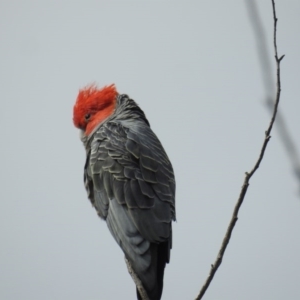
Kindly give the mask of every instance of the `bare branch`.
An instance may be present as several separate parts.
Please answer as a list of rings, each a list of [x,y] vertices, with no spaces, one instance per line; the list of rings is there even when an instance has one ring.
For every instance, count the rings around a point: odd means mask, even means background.
[[[258,56],[260,63],[261,73],[265,88],[265,102],[268,109],[271,114],[273,111],[274,104],[273,87],[274,83],[271,62],[272,62],[268,54],[268,49],[266,41],[265,32],[257,7],[257,1],[253,0],[245,0],[247,7],[252,28],[254,32],[257,49]],[[298,192],[300,196],[300,159],[299,152],[292,136],[288,129],[284,116],[282,111],[278,111],[276,117],[276,121],[275,126],[278,131],[278,135],[286,152],[289,159],[295,176],[298,183]],[[283,59],[283,55],[279,60]]]
[[[279,102],[280,98],[281,89],[280,72],[280,63],[284,56],[284,55],[278,58],[277,45],[276,37],[277,27],[277,19],[274,0],[270,0],[272,1],[273,14],[274,26],[274,46],[275,58],[277,69],[277,87],[275,105],[274,105],[272,117],[268,127],[265,132],[265,136],[260,152],[259,156],[253,168],[249,173],[247,172],[245,173],[245,177],[241,191],[237,201],[228,227],[225,235],[220,249],[216,259],[213,265],[211,265],[211,269],[209,274],[207,278],[198,295],[195,300],[199,300],[203,297],[213,278],[215,274],[222,262],[223,257],[228,244],[234,227],[238,218],[238,213],[240,208],[242,204],[248,188],[250,179],[259,167],[264,155],[266,148],[271,137],[270,134],[271,133],[276,116]]]

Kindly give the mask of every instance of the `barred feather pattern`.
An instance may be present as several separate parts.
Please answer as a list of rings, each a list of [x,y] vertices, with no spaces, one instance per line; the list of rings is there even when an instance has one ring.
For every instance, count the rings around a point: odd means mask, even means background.
[[[151,300],[160,300],[163,286],[163,277],[165,265],[170,259],[170,250],[172,246],[172,228],[171,223],[175,218],[175,179],[172,166],[164,149],[157,137],[151,129],[144,113],[135,102],[126,95],[119,95],[117,99],[117,106],[115,112],[95,129],[89,136],[81,138],[87,150],[87,158],[84,170],[84,180],[89,199],[100,217],[105,220],[112,235],[123,251],[137,275],[142,282]]]

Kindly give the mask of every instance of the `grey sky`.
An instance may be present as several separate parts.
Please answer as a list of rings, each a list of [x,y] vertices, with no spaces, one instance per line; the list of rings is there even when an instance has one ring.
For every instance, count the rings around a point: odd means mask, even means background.
[[[88,201],[82,180],[85,153],[78,134],[72,123],[72,111],[79,87],[95,81],[99,86],[115,83],[119,92],[128,94],[139,103],[164,146],[174,166],[177,183],[176,205],[178,222],[174,224],[174,242],[170,263],[166,269],[163,299],[194,299],[201,287],[215,258],[241,187],[245,171],[249,171],[257,158],[269,120],[269,114],[264,104],[265,93],[257,56],[255,41],[244,1],[142,1],[26,1],[2,0],[0,4],[0,120],[2,128],[0,210],[0,299],[10,300],[27,299],[58,300],[135,299],[134,285],[127,271],[122,252],[110,235],[105,223],[99,219]],[[222,265],[206,295],[206,300],[227,299],[254,299],[259,300],[300,299],[299,281],[300,275],[300,207],[299,184],[293,174],[289,159],[275,129],[260,169],[252,180],[229,246]],[[287,54],[282,63],[282,100],[280,107],[291,134],[300,152],[299,128],[300,28],[300,2],[296,0],[277,0],[279,54]],[[273,21],[270,0],[262,0],[258,5],[266,31],[271,60],[273,57],[272,39]]]

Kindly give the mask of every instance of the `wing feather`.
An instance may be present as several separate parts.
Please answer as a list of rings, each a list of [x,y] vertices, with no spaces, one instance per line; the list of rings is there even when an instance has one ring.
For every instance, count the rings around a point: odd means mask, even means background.
[[[172,232],[171,223],[175,218],[175,181],[172,166],[160,142],[149,126],[144,122],[133,122],[129,127],[128,122],[109,121],[103,124],[95,132],[91,138],[90,147],[85,168],[85,184],[90,200],[101,218],[105,219],[111,233],[124,252],[137,273],[150,290],[156,285],[155,277],[156,271],[152,265],[156,259],[157,243],[164,243],[163,247],[167,252],[165,262],[169,262],[169,255],[172,242]]]

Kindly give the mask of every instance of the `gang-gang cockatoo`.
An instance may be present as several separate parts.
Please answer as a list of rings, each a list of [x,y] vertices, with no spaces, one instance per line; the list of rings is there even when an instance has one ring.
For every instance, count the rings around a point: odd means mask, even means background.
[[[136,103],[125,94],[119,94],[113,84],[100,89],[93,84],[80,90],[73,111],[73,124],[82,131],[81,138],[86,150],[86,162],[84,168],[84,182],[88,197],[101,219],[105,220],[110,231],[116,241],[123,251],[135,274],[141,282],[150,300],[161,300],[165,264],[170,262],[170,250],[172,246],[172,220],[175,220],[175,181],[173,169],[165,150],[157,137],[151,129],[148,121],[144,113]],[[142,300],[141,293],[137,288],[137,299]]]

